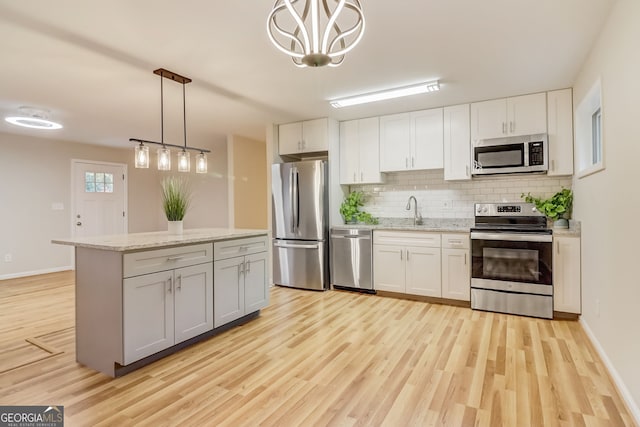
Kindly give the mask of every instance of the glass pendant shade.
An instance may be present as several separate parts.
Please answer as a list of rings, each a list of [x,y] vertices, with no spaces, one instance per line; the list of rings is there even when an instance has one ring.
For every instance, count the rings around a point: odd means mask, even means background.
[[[202,152],[196,155],[196,173],[207,173],[207,159],[206,155]]]
[[[157,154],[158,160],[157,164],[158,170],[167,171],[171,169],[171,160],[170,151],[167,147],[163,147],[158,149]]]
[[[178,152],[178,171],[181,172],[189,172],[190,170],[190,154],[185,150],[181,150],[183,151]]]
[[[135,168],[149,168],[149,147],[148,147],[141,144],[135,147]]]

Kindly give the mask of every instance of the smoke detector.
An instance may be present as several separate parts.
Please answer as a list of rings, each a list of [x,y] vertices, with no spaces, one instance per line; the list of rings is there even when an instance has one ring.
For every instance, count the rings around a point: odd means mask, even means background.
[[[49,120],[49,111],[30,107],[19,107],[19,115],[5,117],[5,121],[14,125],[30,128],[37,129],[53,130],[63,128],[61,124]]]

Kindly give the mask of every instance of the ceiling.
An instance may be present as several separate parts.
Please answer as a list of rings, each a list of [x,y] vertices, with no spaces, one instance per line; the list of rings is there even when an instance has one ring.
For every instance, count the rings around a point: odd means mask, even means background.
[[[115,0],[96,2],[81,0],[0,0],[0,116],[14,114],[21,105],[49,109],[51,119],[64,123],[64,129],[49,132],[22,129],[0,121],[0,132],[23,134],[112,146],[130,146],[129,137],[156,140],[160,138],[160,78],[151,72],[157,68],[165,68],[194,80],[186,86],[187,133],[189,146],[200,146],[231,133],[264,141],[266,125],[327,116],[341,120],[413,110],[570,87],[602,27],[615,0],[434,0],[362,1],[367,27],[363,38],[339,68],[296,68],[290,59],[272,46],[266,34],[266,19],[274,0],[235,1],[221,0],[174,2]],[[337,110],[329,106],[328,99],[434,79],[441,80],[441,92]],[[165,79],[165,142],[182,144],[182,86]]]

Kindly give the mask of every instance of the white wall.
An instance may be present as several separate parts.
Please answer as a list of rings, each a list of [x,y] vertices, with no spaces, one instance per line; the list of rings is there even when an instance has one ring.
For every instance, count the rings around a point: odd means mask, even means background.
[[[93,160],[128,164],[128,232],[137,232],[163,230],[167,227],[160,204],[160,187],[161,173],[154,169],[134,169],[132,149],[120,149],[0,133],[0,279],[66,269],[71,266],[72,252],[71,248],[50,244],[51,239],[71,236],[71,159]],[[209,173],[205,176],[192,174],[195,197],[192,207],[185,219],[185,228],[227,226],[226,207],[226,150],[223,140],[222,145],[212,143],[213,152],[209,159]],[[63,203],[64,210],[52,210],[52,203]],[[12,254],[13,262],[4,262],[6,254]]]
[[[421,215],[426,218],[474,218],[474,202],[523,202],[520,195],[524,192],[540,197],[549,197],[564,187],[571,188],[571,177],[549,177],[541,175],[513,175],[481,178],[468,181],[444,181],[443,170],[402,172],[384,174],[386,178],[384,184],[359,185],[350,186],[350,190],[363,190],[368,197],[364,209],[375,217],[400,218],[413,218],[413,210],[408,211],[405,209],[408,199],[412,195],[416,197]]]
[[[640,196],[638,185],[640,181],[640,134],[638,125],[640,93],[640,2],[636,0],[618,0],[599,38],[576,80],[574,87],[574,106],[579,104],[598,77],[602,78],[602,109],[605,170],[580,179],[574,178],[574,217],[582,221],[582,321],[609,361],[614,374],[623,384],[622,389],[639,423],[640,381],[640,341],[637,328],[640,323],[640,277],[638,267]]]

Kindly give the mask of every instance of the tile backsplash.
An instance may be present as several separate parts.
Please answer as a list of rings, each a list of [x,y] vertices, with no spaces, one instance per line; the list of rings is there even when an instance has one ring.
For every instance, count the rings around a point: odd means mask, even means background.
[[[398,218],[406,218],[413,217],[413,203],[409,212],[405,209],[409,196],[415,196],[418,202],[418,208],[424,218],[474,218],[473,205],[477,202],[522,202],[521,194],[529,192],[536,197],[550,197],[563,187],[571,188],[572,180],[571,176],[561,177],[549,177],[545,175],[507,175],[492,177],[484,177],[467,181],[444,181],[443,170],[387,173],[383,184],[352,185],[349,190],[364,191],[366,198],[364,209],[375,217]]]

